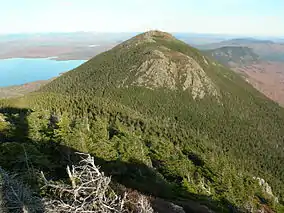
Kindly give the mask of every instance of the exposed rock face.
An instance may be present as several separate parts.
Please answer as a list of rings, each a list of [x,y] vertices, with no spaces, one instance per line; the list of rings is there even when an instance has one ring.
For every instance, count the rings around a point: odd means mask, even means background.
[[[126,77],[119,86],[120,87],[138,86],[145,87],[150,89],[165,88],[172,90],[177,90],[188,91],[192,95],[193,99],[201,99],[208,95],[218,97],[218,92],[217,88],[198,61],[188,55],[185,54],[172,48],[171,49],[160,43],[155,39],[160,39],[164,41],[169,42],[174,46],[177,41],[171,34],[158,31],[150,31],[145,33],[138,35],[133,38],[122,43],[119,47],[130,49],[145,43],[155,43],[153,48],[149,47],[138,51],[143,51],[143,61],[132,67],[129,71],[129,76]],[[200,61],[208,66],[210,62],[203,56]]]
[[[149,60],[143,62],[140,66],[134,67],[131,72],[137,70],[136,75],[137,79],[130,84],[137,86],[141,86],[146,87],[152,89],[164,87],[173,90],[182,89],[183,91],[188,90],[191,94],[194,99],[198,98],[201,99],[207,94],[214,96],[218,96],[217,88],[207,75],[201,66],[192,58],[186,55],[179,52],[174,52],[164,47],[159,50],[155,50],[151,52],[151,56]],[[128,82],[126,78],[124,82]]]

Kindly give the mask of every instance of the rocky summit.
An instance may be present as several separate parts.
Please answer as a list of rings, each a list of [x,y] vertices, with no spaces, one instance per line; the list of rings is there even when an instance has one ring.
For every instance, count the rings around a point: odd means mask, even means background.
[[[106,84],[103,88],[107,89],[112,86],[121,88],[122,87],[126,88],[131,86],[144,87],[150,89],[163,88],[173,90],[178,90],[187,91],[194,98],[202,99],[205,95],[218,97],[218,87],[210,78],[207,74],[206,69],[208,69],[209,62],[205,57],[200,55],[197,51],[178,40],[168,33],[157,31],[149,31],[124,42],[113,49],[94,58],[85,64],[64,76],[66,78],[71,78],[77,72],[81,72],[84,68],[84,73],[82,76],[87,82],[91,81],[93,82],[107,77],[107,80],[98,84]],[[61,78],[57,81],[55,81],[50,85],[60,84]],[[184,51],[174,48],[179,46],[185,48]],[[99,60],[103,57],[110,60]],[[88,79],[83,75],[90,75]],[[63,89],[70,92],[70,88]],[[201,65],[199,60],[201,60]]]

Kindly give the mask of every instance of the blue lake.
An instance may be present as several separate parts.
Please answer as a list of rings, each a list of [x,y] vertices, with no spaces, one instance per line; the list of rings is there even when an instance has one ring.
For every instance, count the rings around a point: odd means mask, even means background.
[[[59,75],[60,73],[68,71],[73,69],[85,62],[85,60],[79,60],[59,61],[47,59],[37,58],[35,59],[14,58],[10,59],[6,59],[0,60],[0,87],[5,86],[19,85],[30,82],[40,80],[46,80]]]

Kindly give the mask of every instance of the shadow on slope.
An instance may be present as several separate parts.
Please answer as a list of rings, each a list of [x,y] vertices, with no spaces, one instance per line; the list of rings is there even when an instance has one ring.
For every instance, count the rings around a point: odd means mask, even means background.
[[[107,175],[112,177],[115,182],[121,184],[127,188],[136,190],[151,197],[153,197],[152,201],[152,205],[160,212],[165,212],[163,208],[169,204],[166,200],[175,204],[183,207],[186,212],[194,212],[199,213],[206,212],[210,212],[206,206],[213,210],[217,212],[238,212],[236,206],[232,205],[225,199],[221,202],[214,201],[211,196],[199,195],[190,193],[175,183],[170,182],[160,173],[155,169],[149,167],[143,163],[133,159],[128,162],[123,162],[119,160],[115,161],[106,161],[103,159],[95,157],[95,163],[100,166],[102,171]],[[162,198],[163,200],[156,198]]]
[[[66,170],[66,166],[78,163],[80,156],[76,154],[78,150],[53,142],[51,137],[45,141],[33,141],[28,138],[29,132],[29,126],[27,121],[27,117],[32,110],[27,109],[13,108],[9,107],[0,109],[0,113],[5,116],[5,122],[9,122],[9,130],[0,131],[0,166],[9,172],[19,174],[21,179],[30,186],[38,193],[40,192],[40,182],[38,178],[39,171],[43,171],[48,179],[57,180],[67,180]],[[96,163],[106,175],[111,176],[114,183],[118,190],[136,190],[151,197],[152,203],[157,212],[165,212],[171,203],[181,206],[187,212],[205,213],[210,211],[209,209],[215,210],[215,212],[239,212],[238,208],[225,199],[221,201],[216,201],[209,196],[194,194],[190,193],[176,183],[171,182],[155,169],[149,167],[143,163],[133,159],[128,162],[124,162],[119,160],[111,161],[107,161],[101,158],[94,156]],[[125,186],[122,189],[121,185]]]
[[[28,126],[27,117],[31,111],[31,110],[23,108],[19,108],[8,107],[4,108],[0,108],[0,112],[4,117],[0,122],[8,124],[7,125],[7,129],[2,130],[0,133],[0,142],[6,142],[21,141],[25,141],[29,140],[28,137],[28,133],[29,129]]]
[[[40,151],[34,152],[36,149],[28,137],[28,133],[29,129],[27,119],[28,114],[32,111],[28,109],[24,109],[9,107],[5,108],[0,108],[0,212],[6,213],[21,212],[30,212],[39,213],[43,212],[44,207],[40,197],[31,190],[26,184],[35,186],[36,178],[36,167],[42,163],[38,161],[38,163],[34,168],[30,161],[35,155],[36,152],[38,157],[40,157]],[[36,158],[32,160],[36,162],[40,158]],[[34,153],[31,155],[28,153]]]

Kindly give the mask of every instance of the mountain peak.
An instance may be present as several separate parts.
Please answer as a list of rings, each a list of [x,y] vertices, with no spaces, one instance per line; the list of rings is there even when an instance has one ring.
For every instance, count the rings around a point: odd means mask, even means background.
[[[187,92],[194,99],[201,99],[206,96],[213,96],[218,99],[219,94],[218,87],[208,74],[211,71],[207,70],[211,63],[206,57],[201,54],[195,49],[180,41],[170,34],[165,32],[155,30],[140,34],[124,42],[107,52],[97,56],[73,72],[68,73],[63,79],[68,76],[71,78],[78,79],[78,83],[87,81],[75,77],[79,71],[83,77],[83,74],[90,84],[90,88],[95,87],[96,91],[119,88],[124,89],[131,87],[136,87],[153,90],[163,89],[173,91],[180,91]],[[96,76],[94,80],[90,80],[94,76]],[[92,82],[97,82],[96,86]],[[71,88],[66,88],[69,92]],[[56,84],[56,80],[53,84]]]
[[[139,63],[135,63],[129,66],[129,62],[125,67],[129,68],[127,74],[123,80],[118,84],[120,88],[125,87],[134,86],[143,87],[154,90],[160,88],[164,88],[177,91],[189,91],[194,99],[198,98],[201,99],[206,95],[218,97],[218,91],[217,87],[207,74],[202,63],[209,65],[209,61],[206,60],[204,56],[197,54],[194,49],[176,38],[169,33],[155,30],[140,34],[124,42],[116,48],[118,52],[133,52],[134,55],[125,54],[124,57],[129,58],[133,56],[138,59],[139,57]]]
[[[132,45],[136,46],[135,45],[146,43],[155,43],[156,41],[156,39],[161,39],[167,41],[173,41],[177,39],[172,35],[169,33],[156,30],[151,30],[137,35],[124,42],[117,46],[122,47],[131,47]]]
[[[175,37],[169,33],[157,30],[150,30],[152,31],[148,31],[144,33],[140,34],[140,37],[148,38],[150,37],[157,38],[157,37],[165,39],[175,39]]]
[[[270,101],[236,73],[205,56],[200,51],[173,37],[169,34],[158,31],[150,31],[138,35],[107,51],[96,56],[72,71],[65,73],[40,89],[49,100],[43,102],[42,106],[60,113],[67,108],[70,114],[65,117],[79,117],[74,126],[72,119],[58,131],[62,132],[75,126],[83,126],[71,132],[63,141],[83,150],[89,149],[106,157],[106,163],[122,160],[127,164],[137,162],[144,167],[149,165],[151,170],[155,170],[168,183],[180,184],[182,196],[187,189],[190,194],[200,192],[203,201],[205,193],[213,199],[231,199],[234,204],[247,206],[247,199],[251,200],[250,209],[257,198],[266,200],[272,193],[261,195],[261,188],[257,186],[257,178],[271,180],[274,194],[280,198],[284,198],[284,175],[282,171],[283,137],[284,110],[275,103]],[[79,144],[75,138],[70,144],[69,138],[77,136],[77,132],[85,134]],[[227,57],[235,56],[231,48],[221,49]],[[31,119],[39,119],[40,124],[32,128],[41,130],[42,119],[36,114]],[[237,56],[250,49],[237,48]],[[237,193],[248,189],[248,180],[251,186],[248,193]],[[141,174],[137,174],[136,180],[141,182]],[[61,94],[55,101],[53,95]],[[50,118],[46,116],[48,120],[43,122],[48,125]],[[85,125],[90,126],[90,130],[86,131]],[[155,175],[153,185],[157,184]],[[84,141],[90,137],[90,143]],[[200,181],[204,182],[199,189]],[[149,179],[145,175],[147,184]],[[221,177],[230,177],[225,180]],[[222,190],[227,187],[231,190]],[[273,131],[267,131],[274,127]],[[271,203],[275,202],[273,197]]]

